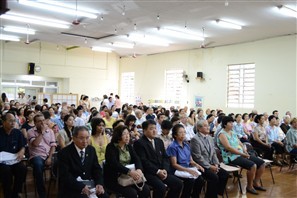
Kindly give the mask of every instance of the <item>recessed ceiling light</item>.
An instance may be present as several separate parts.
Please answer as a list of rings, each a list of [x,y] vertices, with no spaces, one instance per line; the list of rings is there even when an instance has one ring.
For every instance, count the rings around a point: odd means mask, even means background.
[[[234,29],[238,29],[238,30],[242,29],[242,26],[234,23],[232,22],[231,22],[224,20],[218,19],[214,21],[215,23],[216,24],[222,27]]]

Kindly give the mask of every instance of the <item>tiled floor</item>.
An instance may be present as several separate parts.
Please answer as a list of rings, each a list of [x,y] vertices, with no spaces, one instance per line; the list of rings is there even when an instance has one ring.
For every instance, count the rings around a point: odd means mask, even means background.
[[[243,190],[243,194],[240,193],[237,183],[233,184],[233,179],[229,179],[227,188],[229,198],[247,198],[245,197],[252,198],[282,198],[297,197],[297,164],[293,170],[289,170],[286,166],[280,173],[280,168],[275,166],[272,168],[275,179],[275,184],[273,184],[270,173],[268,167],[266,170],[262,180],[264,187],[268,190],[265,192],[261,192],[257,195],[246,194],[245,190],[246,184],[246,180],[245,171],[242,172],[243,177],[241,180]],[[34,183],[32,175],[32,171],[30,168],[28,171],[26,186],[27,186],[27,197],[32,198],[36,197],[33,183]],[[52,198],[56,197],[57,193],[57,189],[54,183],[52,183],[49,193]],[[48,189],[49,179],[49,174],[47,174],[47,179],[46,186]],[[3,198],[2,191],[0,197]]]

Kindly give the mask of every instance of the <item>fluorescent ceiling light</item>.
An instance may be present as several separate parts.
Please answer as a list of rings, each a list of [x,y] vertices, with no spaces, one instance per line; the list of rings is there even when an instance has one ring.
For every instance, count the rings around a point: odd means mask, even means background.
[[[97,17],[97,15],[96,14],[84,11],[82,9],[78,9],[67,6],[66,5],[55,1],[43,0],[35,1],[23,0],[19,0],[19,2],[20,4],[38,8],[55,12],[57,12],[68,15],[72,15],[82,17],[84,17],[96,19]]]
[[[5,14],[0,16],[0,18],[10,20],[21,22],[29,24],[34,24],[46,26],[59,28],[63,28],[65,29],[69,28],[70,23],[64,21],[45,18],[34,16],[20,14],[16,13],[9,12]]]
[[[110,53],[112,50],[109,48],[107,48],[95,46],[91,48],[93,49],[91,50],[95,51],[106,52]]]
[[[133,34],[131,35],[129,35],[128,38],[129,39],[135,42],[136,42],[152,45],[165,46],[169,46],[169,42],[167,40],[161,39],[157,37],[147,35]]]
[[[238,29],[238,30],[242,29],[242,26],[239,25],[234,23],[219,19],[218,19],[214,21],[216,22],[215,23],[220,26],[223,27],[227,28]]]
[[[17,33],[26,34],[34,35],[35,34],[35,30],[29,28],[25,28],[12,26],[7,26],[3,27],[3,29],[4,31]]]
[[[280,12],[285,15],[295,17],[297,18],[297,11],[291,8],[287,7],[283,5],[277,7]]]
[[[132,43],[116,42],[111,43],[112,46],[122,48],[128,48],[132,49],[134,46],[134,44]]]
[[[204,37],[201,36],[191,31],[187,30],[184,31],[171,29],[167,28],[158,28],[159,32],[162,34],[167,35],[165,36],[170,36],[184,39],[195,40],[200,40],[200,41],[204,40]]]
[[[0,40],[13,41],[20,41],[20,38],[15,36],[8,35],[0,34]]]

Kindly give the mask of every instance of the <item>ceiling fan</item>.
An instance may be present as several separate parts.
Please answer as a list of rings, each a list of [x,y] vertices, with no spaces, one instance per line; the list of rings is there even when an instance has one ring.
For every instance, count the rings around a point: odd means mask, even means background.
[[[76,26],[81,24],[81,23],[84,19],[84,17],[78,18],[77,11],[78,13],[78,1],[76,0],[75,3],[76,3],[75,6],[75,10],[76,14],[75,18],[72,22],[72,24]]]
[[[26,41],[24,43],[28,45],[37,41],[39,41],[39,39],[34,39],[30,40],[29,38],[29,34],[27,31],[26,37]],[[28,30],[30,27],[30,26],[28,23],[27,26]]]
[[[205,42],[206,38],[205,40],[205,27],[202,27],[203,36],[204,40],[203,39],[201,46],[200,44],[200,48],[206,48],[210,45],[214,43],[213,41],[206,43]]]

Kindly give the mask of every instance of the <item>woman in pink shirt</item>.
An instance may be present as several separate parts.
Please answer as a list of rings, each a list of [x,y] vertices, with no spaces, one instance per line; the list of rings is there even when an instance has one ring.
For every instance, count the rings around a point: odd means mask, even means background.
[[[119,96],[117,95],[115,95],[115,99],[116,97],[115,102],[116,111],[119,113],[120,113],[121,107],[121,101]]]

